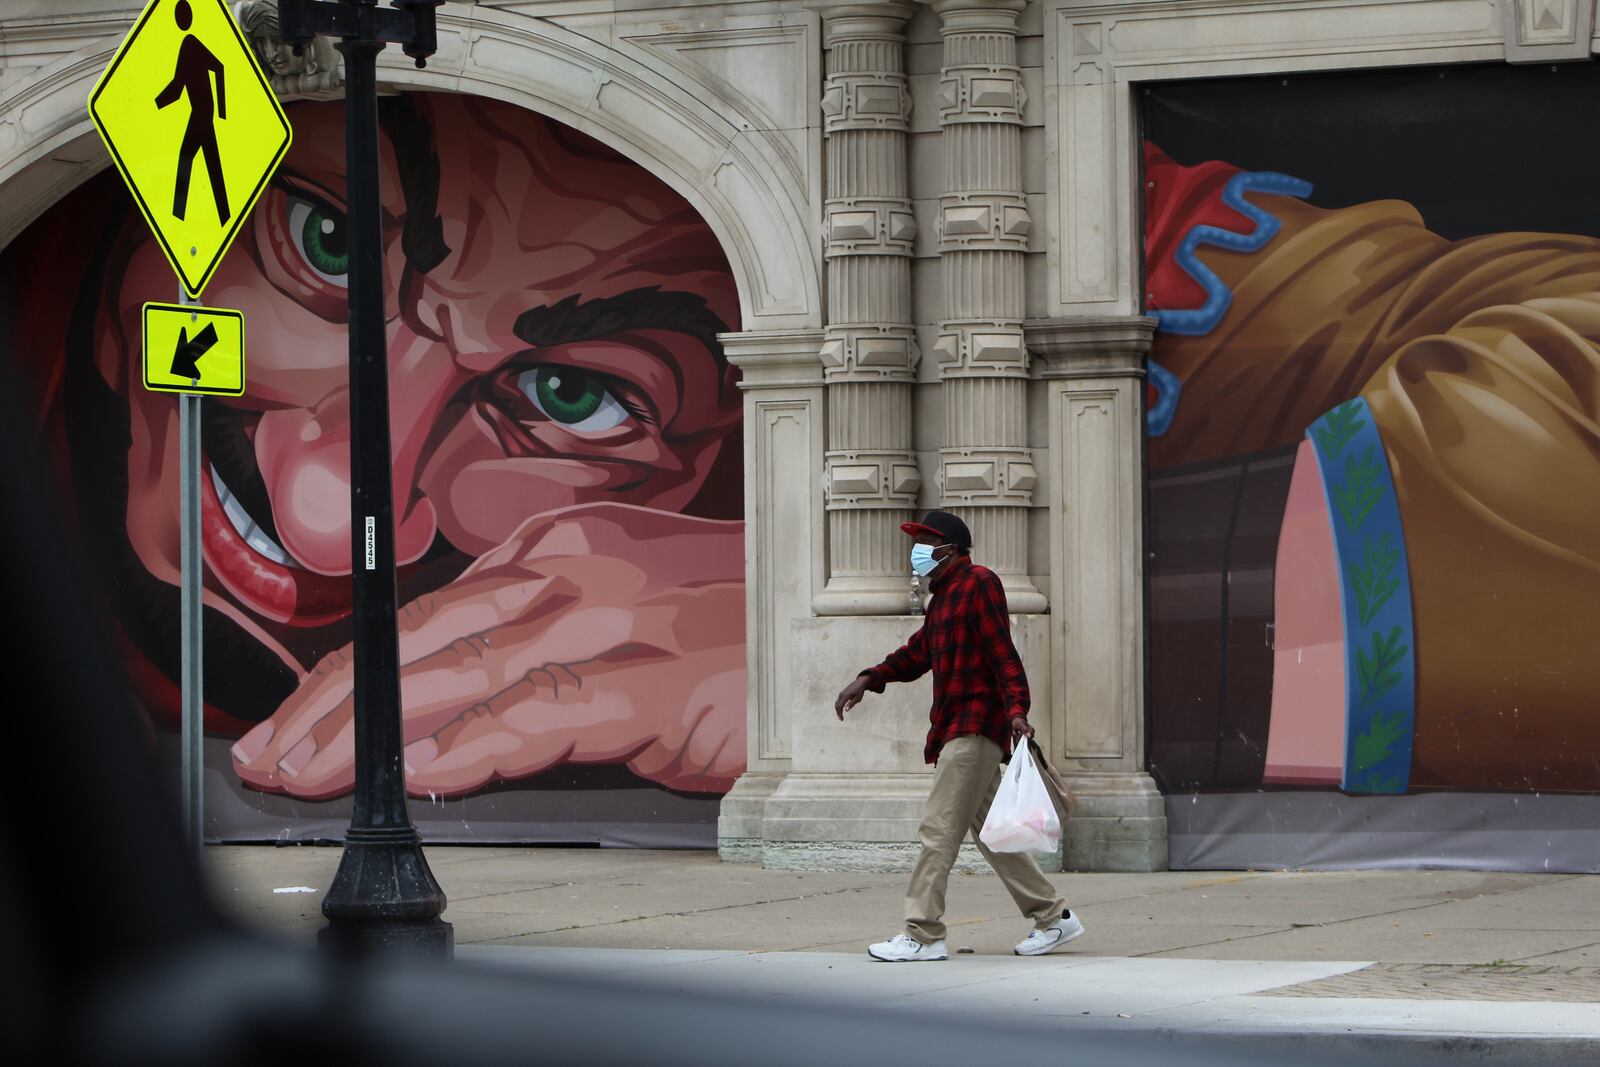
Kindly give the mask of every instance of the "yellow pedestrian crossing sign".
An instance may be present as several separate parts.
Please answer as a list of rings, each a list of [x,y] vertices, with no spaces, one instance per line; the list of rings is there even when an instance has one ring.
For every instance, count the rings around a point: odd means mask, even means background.
[[[146,388],[155,391],[207,394],[242,395],[245,383],[244,346],[244,321],[242,313],[236,310],[151,302],[143,304],[143,375]]]
[[[283,110],[223,0],[150,0],[89,96],[89,112],[112,158],[172,266],[190,294],[200,294],[291,143],[291,131]]]

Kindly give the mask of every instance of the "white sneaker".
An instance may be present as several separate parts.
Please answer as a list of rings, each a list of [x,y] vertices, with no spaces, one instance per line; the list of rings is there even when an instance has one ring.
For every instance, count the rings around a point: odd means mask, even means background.
[[[1044,930],[1035,929],[1021,942],[1013,948],[1016,955],[1039,955],[1048,953],[1062,945],[1080,936],[1086,931],[1078,917],[1070,913]]]
[[[902,933],[887,941],[870,945],[868,949],[869,955],[878,961],[893,962],[908,962],[948,960],[946,945],[943,940],[927,945],[923,944],[906,934]]]

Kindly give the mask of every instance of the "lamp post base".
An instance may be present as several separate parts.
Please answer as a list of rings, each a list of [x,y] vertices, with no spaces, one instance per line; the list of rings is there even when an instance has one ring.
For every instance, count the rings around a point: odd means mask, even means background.
[[[319,946],[330,951],[356,952],[397,951],[416,957],[447,960],[453,957],[453,926],[439,918],[447,900],[428,866],[416,830],[406,827],[393,830],[352,829],[347,836],[340,865],[321,907],[330,924],[319,932]]]
[[[449,961],[453,958],[454,941],[452,924],[439,919],[420,921],[394,921],[377,920],[362,922],[350,921],[332,922],[318,932],[318,946],[321,951],[336,956],[363,956],[371,954],[399,954],[411,959]]]

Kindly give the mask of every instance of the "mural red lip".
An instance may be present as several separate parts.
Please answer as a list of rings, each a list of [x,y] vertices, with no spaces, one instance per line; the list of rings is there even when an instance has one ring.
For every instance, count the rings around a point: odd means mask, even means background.
[[[323,575],[268,558],[245,538],[225,511],[213,468],[205,461],[206,473],[201,476],[202,549],[207,563],[222,585],[246,608],[269,620],[299,627],[321,626],[338,620],[352,612],[352,581],[348,575],[334,576]]]

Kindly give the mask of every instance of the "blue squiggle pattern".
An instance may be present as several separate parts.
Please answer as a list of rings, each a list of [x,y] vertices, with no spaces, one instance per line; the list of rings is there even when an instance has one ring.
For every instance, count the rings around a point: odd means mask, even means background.
[[[1168,430],[1176,413],[1181,387],[1181,380],[1173,373],[1152,360],[1148,360],[1146,368],[1151,384],[1155,387],[1156,399],[1147,412],[1147,435],[1153,437],[1161,436]]]
[[[1244,198],[1243,193],[1250,191],[1305,198],[1311,194],[1313,186],[1305,180],[1274,172],[1239,172],[1224,187],[1222,202],[1257,224],[1251,233],[1241,234],[1210,225],[1194,226],[1185,236],[1174,256],[1175,262],[1204,289],[1208,299],[1200,308],[1185,310],[1157,310],[1158,329],[1174,334],[1194,336],[1207,334],[1217,326],[1231,304],[1232,294],[1226,284],[1197,257],[1196,253],[1203,244],[1240,252],[1258,251],[1274,237],[1282,225],[1276,217]]]

